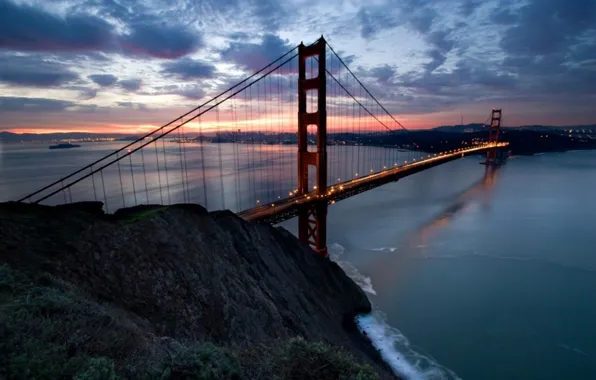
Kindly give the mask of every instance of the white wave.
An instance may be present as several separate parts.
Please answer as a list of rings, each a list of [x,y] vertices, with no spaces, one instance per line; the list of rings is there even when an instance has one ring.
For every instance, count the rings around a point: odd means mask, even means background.
[[[388,325],[385,321],[384,315],[380,311],[375,311],[371,314],[356,316],[356,322],[362,333],[366,335],[371,341],[373,345],[380,353],[382,358],[392,369],[395,374],[409,380],[428,380],[459,379],[455,373],[441,366],[433,359],[416,352],[411,348],[408,340],[399,330]]]
[[[368,250],[377,251],[388,251],[393,252],[398,248],[394,247],[383,247],[379,248],[372,248]]]
[[[524,261],[529,261],[533,259],[530,257],[509,256],[499,255],[493,255],[476,251],[474,251],[472,255],[478,256],[495,259],[507,260]]]
[[[359,315],[355,319],[360,331],[368,337],[383,359],[392,369],[396,375],[409,380],[446,380],[450,379],[461,380],[455,373],[440,365],[433,359],[417,352],[411,348],[408,339],[397,329],[387,324],[384,314],[380,310],[375,310],[371,313]],[[376,295],[372,285],[372,278],[362,275],[350,262],[338,260],[345,253],[345,248],[339,244],[335,243],[328,246],[329,257],[341,267],[351,279],[362,288],[365,292]],[[386,247],[376,250],[391,249]]]
[[[590,355],[586,352],[577,348],[571,347],[565,344],[559,344],[558,347],[568,350],[580,355],[584,356],[588,356]]]
[[[345,248],[339,244],[335,243],[328,246],[329,257],[340,266],[353,281],[365,292],[373,295],[377,294],[373,287],[371,278],[363,275],[349,262],[339,260],[345,251]]]

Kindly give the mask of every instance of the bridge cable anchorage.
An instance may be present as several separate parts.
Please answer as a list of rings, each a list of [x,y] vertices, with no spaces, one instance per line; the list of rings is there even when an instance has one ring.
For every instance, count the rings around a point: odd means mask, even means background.
[[[180,129],[182,129],[182,136],[184,140],[184,144],[183,142],[182,147],[184,158],[184,175],[186,183],[187,193],[187,198],[189,204],[191,201],[191,195],[188,178],[188,165],[186,153],[186,147],[187,139],[186,135],[184,131],[184,126]]]
[[[230,107],[231,111],[232,118],[234,126],[234,129],[232,133],[233,149],[233,159],[235,190],[235,211],[241,211],[240,202],[240,195],[239,186],[240,188],[239,179],[239,171],[240,169],[238,153],[238,127],[236,115],[236,111],[234,105],[234,98],[232,98]]]
[[[220,189],[222,209],[226,209],[225,202],[225,192],[223,176],[222,150],[221,148],[222,142],[222,135],[219,131],[220,125],[220,118],[219,107],[215,107],[216,119],[216,125],[218,129],[218,132],[216,132],[218,155],[219,171]]]
[[[120,162],[119,158],[117,162],[116,160],[117,165],[121,191],[123,208],[127,207],[126,206],[125,202],[125,198],[123,186],[122,176],[120,164]],[[70,189],[70,187],[66,188],[69,189]],[[118,153],[116,156],[118,157]]]
[[[102,186],[104,198],[104,204],[106,213],[110,211],[109,210],[108,199],[106,194],[105,183],[103,175],[103,171],[100,171],[100,174]]]
[[[136,190],[134,179],[134,177],[132,161],[131,155],[128,156],[129,160],[129,164],[131,177],[133,190],[134,198],[136,207],[138,205],[137,201]]]
[[[111,157],[152,136],[161,132],[155,139],[160,139],[164,137],[163,129],[170,126],[183,117],[186,117],[190,115],[236,89],[241,86],[242,88],[234,92],[217,103],[219,104],[231,98],[285,64],[299,55],[295,52],[288,60],[287,57],[297,50],[298,46],[295,46],[280,57],[260,69],[238,83],[180,116],[128,144],[97,160],[42,188],[19,199],[18,202],[22,202],[35,196],[42,192],[62,183],[89,168],[95,166]],[[31,203],[38,203],[58,193],[61,189],[34,201]],[[263,72],[267,72],[259,78],[255,80],[250,84],[242,87],[245,83],[251,80]],[[116,162],[116,160],[112,160],[106,165],[102,165],[100,169],[93,171],[94,175],[98,171]],[[88,178],[88,176],[85,176],[73,181],[65,186],[71,186],[77,183],[82,179]],[[196,119],[198,115],[195,115],[177,127],[177,128],[188,123]],[[214,109],[211,105],[204,113]],[[165,133],[166,136],[176,128],[173,129]],[[134,148],[131,152],[135,152],[140,148]],[[277,63],[283,61],[280,65]],[[141,148],[147,145],[143,144]],[[125,158],[125,155],[119,158]],[[274,69],[270,69],[273,65]]]
[[[166,184],[168,199],[168,204],[171,204],[171,196],[169,179],[168,172],[167,158],[165,146],[165,139],[161,139],[164,161]]]
[[[160,195],[161,204],[163,205],[164,203],[163,192],[161,178],[161,172],[159,164],[159,156],[158,152],[157,141],[153,138],[151,138],[151,142],[153,142],[155,151],[158,179]],[[140,148],[142,152],[142,145]]]
[[[251,206],[256,202],[254,185],[255,185],[254,161],[255,151],[254,152],[255,141],[254,137],[255,135],[253,130],[249,128],[250,132],[247,138],[246,150],[248,167],[248,186],[249,190],[248,195],[248,202],[249,204],[247,208]],[[249,113],[249,107],[245,107],[245,118],[251,122],[247,127],[251,128],[253,119],[252,114],[252,89],[248,88],[248,93],[244,92],[245,100],[245,104],[251,104]],[[246,101],[247,98],[250,101]]]
[[[187,196],[186,186],[184,174],[184,164],[182,148],[184,144],[184,140],[183,142],[182,137],[181,131],[182,131],[184,127],[182,127],[177,131],[178,133],[178,145],[179,149],[180,169],[180,176],[182,185],[183,197],[184,203],[188,203]],[[181,123],[183,120],[183,118],[181,118]]]
[[[201,118],[199,115],[198,120],[199,128],[200,150],[201,169],[202,173],[203,193],[203,198],[204,202],[203,206],[208,209],[207,183],[206,178],[205,166],[204,147],[204,136],[201,122]]]
[[[94,199],[97,203],[98,198],[97,197],[97,192],[96,187],[95,180],[93,175],[91,175],[92,182],[94,194]],[[93,171],[92,167],[90,168],[91,170],[89,171]]]
[[[141,157],[143,170],[144,184],[145,184],[146,198],[147,204],[149,204],[149,197],[148,184],[147,179],[145,162],[144,151],[145,150],[141,149]]]

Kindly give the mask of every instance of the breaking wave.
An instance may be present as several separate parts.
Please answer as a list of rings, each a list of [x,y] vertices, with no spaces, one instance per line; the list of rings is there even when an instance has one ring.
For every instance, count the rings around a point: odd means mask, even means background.
[[[429,356],[421,354],[412,348],[407,338],[397,329],[389,325],[384,314],[378,309],[369,314],[356,316],[356,323],[360,331],[370,339],[373,345],[380,353],[385,362],[390,366],[395,374],[409,380],[436,380],[461,379],[452,371],[442,366]],[[367,293],[375,295],[377,294],[373,287],[371,278],[363,275],[350,263],[340,259],[346,249],[339,244],[335,243],[328,247],[329,255],[350,277],[357,284]],[[388,250],[392,252],[396,249],[384,247],[375,250]]]

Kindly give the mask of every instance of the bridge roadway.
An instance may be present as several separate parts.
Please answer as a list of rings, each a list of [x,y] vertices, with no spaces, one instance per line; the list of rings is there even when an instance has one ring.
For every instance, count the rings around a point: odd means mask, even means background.
[[[326,202],[332,204],[338,201],[397,180],[410,175],[468,155],[478,153],[494,147],[496,144],[485,144],[467,148],[463,148],[434,155],[429,158],[409,163],[390,169],[357,178],[328,187],[326,194],[321,195],[314,191],[302,196],[295,196],[282,200],[239,212],[239,216],[246,220],[264,222],[276,224],[297,216],[300,209],[306,205],[317,202]],[[504,147],[510,144],[506,142],[497,143],[495,147]]]

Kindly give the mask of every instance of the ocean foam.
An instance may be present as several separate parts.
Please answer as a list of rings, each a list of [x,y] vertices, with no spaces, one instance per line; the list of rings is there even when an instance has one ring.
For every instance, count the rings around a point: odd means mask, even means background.
[[[398,248],[392,247],[383,247],[379,248],[372,248],[368,250],[377,251],[388,251],[393,252]]]
[[[357,285],[365,292],[373,295],[377,294],[373,287],[371,278],[363,275],[349,262],[339,260],[345,251],[344,247],[336,243],[329,245],[328,250],[329,256],[332,261],[336,262]]]
[[[390,326],[386,321],[384,314],[378,310],[374,310],[371,314],[360,315],[355,318],[356,323],[361,332],[368,337],[383,359],[392,369],[396,375],[409,380],[437,380],[460,379],[455,373],[440,365],[432,358],[419,353],[412,349],[408,340],[399,330]],[[339,260],[346,250],[341,244],[333,243],[328,248],[330,258],[340,266],[365,292],[376,295],[372,285],[371,277],[364,276],[349,262]],[[372,249],[381,250],[390,248]]]

